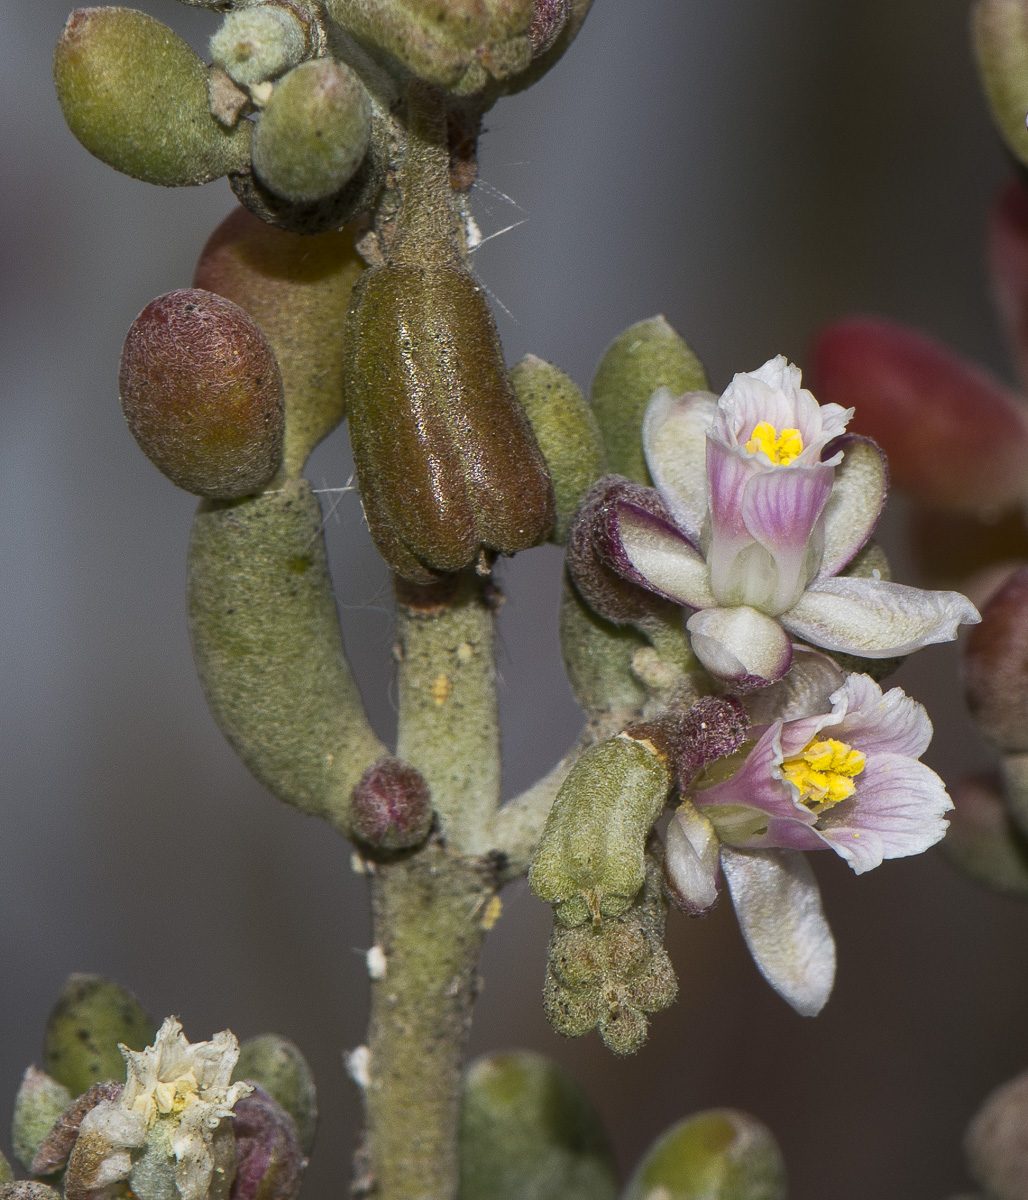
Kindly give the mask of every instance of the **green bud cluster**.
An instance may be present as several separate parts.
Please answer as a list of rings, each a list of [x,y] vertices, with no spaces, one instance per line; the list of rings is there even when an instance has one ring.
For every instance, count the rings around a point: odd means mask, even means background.
[[[535,896],[553,905],[557,922],[570,927],[626,913],[642,886],[646,875],[645,852],[646,839],[665,802],[671,781],[666,765],[650,743],[621,735],[594,745],[582,755],[563,784],[550,813],[528,878]]]
[[[715,1200],[785,1200],[787,1192],[783,1159],[773,1135],[765,1125],[748,1114],[732,1109],[716,1109],[697,1114],[682,1121],[663,1134],[645,1154],[623,1195],[623,1200]]]
[[[570,928],[556,920],[549,945],[543,1009],[554,1028],[564,1036],[580,1036],[597,1027],[606,1046],[619,1056],[636,1052],[645,1041],[648,1023],[647,1014],[666,1009],[677,996],[677,984],[671,963],[662,943],[667,906],[664,896],[656,846],[646,858],[645,885],[635,903],[622,916]]]
[[[585,1095],[562,1069],[542,1055],[522,1051],[489,1055],[472,1063],[466,1071],[462,1090],[459,1140],[460,1178],[458,1200],[507,1200],[514,1196],[530,1196],[537,1200],[612,1200],[618,1192],[613,1154],[597,1114]]]

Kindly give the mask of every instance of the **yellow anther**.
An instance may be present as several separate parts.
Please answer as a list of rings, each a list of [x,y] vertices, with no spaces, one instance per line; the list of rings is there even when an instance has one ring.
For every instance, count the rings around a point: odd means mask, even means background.
[[[852,779],[863,771],[866,762],[865,755],[846,743],[833,739],[811,740],[800,753],[784,761],[781,768],[783,776],[798,789],[800,801],[815,812],[821,812],[852,795],[856,789]]]
[[[788,465],[803,452],[804,447],[800,431],[793,428],[785,428],[780,433],[768,422],[760,422],[754,428],[751,436],[745,445],[746,451],[751,454],[761,452],[765,453],[772,463],[778,465]]]

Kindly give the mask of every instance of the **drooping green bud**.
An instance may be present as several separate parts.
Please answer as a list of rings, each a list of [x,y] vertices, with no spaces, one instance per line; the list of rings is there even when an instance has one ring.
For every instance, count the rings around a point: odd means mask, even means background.
[[[534,52],[528,34],[533,14],[533,0],[327,0],[328,15],[399,73],[411,75],[461,96],[479,92],[493,79],[502,80],[527,68]]]
[[[204,503],[196,514],[189,554],[188,615],[197,669],[213,715],[226,738],[253,774],[281,800],[347,828],[350,791],[368,766],[386,753],[366,721],[360,697],[345,657],[326,556],[320,508],[307,480],[297,480],[235,505]]]
[[[508,1200],[516,1196],[531,1196],[535,1200],[613,1200],[617,1193],[616,1171],[612,1153],[596,1111],[580,1088],[557,1065],[541,1055],[522,1051],[490,1055],[473,1062],[466,1072],[462,1094],[459,1141],[460,1183],[457,1200]]]
[[[49,1017],[44,1038],[44,1066],[47,1072],[76,1096],[86,1091],[92,1083],[123,1079],[125,1074],[124,1060],[118,1046],[120,1042],[132,1049],[142,1049],[152,1041],[155,1034],[155,1024],[135,996],[115,983],[95,975],[73,974],[68,979]]]
[[[505,372],[496,327],[479,283],[461,266],[398,263],[365,271],[354,287],[354,303],[346,336],[344,384],[349,410],[351,443],[366,516],[378,548],[394,571],[416,583],[432,583],[437,573],[462,570],[489,552],[512,554],[543,542],[553,523],[553,492],[542,455]]]
[[[248,87],[276,78],[291,67],[299,63],[309,50],[309,38],[303,23],[292,9],[273,3],[266,3],[229,12],[218,31],[210,38],[210,51],[212,62],[222,67],[236,83]]]
[[[342,374],[343,340],[352,287],[365,265],[354,248],[352,231],[345,229],[306,237],[277,230],[239,207],[218,226],[203,249],[194,275],[194,286],[214,292],[235,303],[254,319],[272,347],[282,377],[285,412],[283,467],[289,477],[299,476],[313,447],[339,424],[345,414]]]
[[[666,386],[676,395],[691,391],[707,390],[708,384],[704,368],[690,348],[661,315],[636,323],[617,336],[606,350],[595,372],[590,389],[590,397],[603,436],[611,471],[640,483],[650,484],[651,480],[643,452],[641,429],[646,408],[654,391]]]
[[[295,1124],[303,1152],[308,1155],[313,1147],[318,1117],[316,1089],[313,1074],[304,1056],[295,1043],[276,1034],[263,1034],[247,1040],[240,1048],[240,1054],[232,1078],[258,1084],[289,1114]]]
[[[967,1129],[964,1142],[969,1174],[987,1193],[990,1200],[1022,1200],[1025,1194],[1025,1181],[1028,1176],[1028,1148],[1025,1144],[1024,1132],[1028,1118],[1028,1073],[1023,1073],[994,1090],[986,1099]]]
[[[119,379],[122,407],[132,434],[148,458],[176,485],[195,494],[216,499],[232,499],[256,493],[273,478],[281,460],[284,421],[282,383],[274,353],[259,328],[242,309],[222,297],[197,289],[182,289],[153,300],[135,320],[124,342]]]
[[[606,470],[606,456],[595,415],[582,392],[566,373],[530,353],[512,368],[511,377],[517,397],[526,413],[547,466],[554,489],[556,518],[550,540],[562,545],[566,539],[569,525],[582,500],[593,484]]]
[[[559,792],[550,813],[528,878],[535,896],[553,905],[558,922],[569,927],[625,913],[645,881],[644,849],[649,832],[662,809],[670,783],[667,767],[650,743],[620,735],[592,746],[578,760]]]
[[[55,52],[54,74],[58,98],[66,121],[73,134],[89,152],[121,172],[150,183],[171,186],[203,184],[248,166],[252,125],[245,121],[227,130],[209,112],[208,70],[192,49],[167,26],[142,12],[116,7],[78,9],[70,15]]]
[[[672,966],[662,943],[667,908],[662,886],[659,846],[652,846],[646,860],[646,882],[634,905],[622,916],[568,929],[556,920],[548,949],[547,973],[544,988],[544,1010],[552,1026],[564,1036],[580,1036],[597,1027],[606,1046],[620,1056],[636,1052],[645,1041],[648,1025],[647,1014],[667,1009],[677,994],[677,984]]]
[[[978,0],[973,10],[972,21],[973,43],[982,84],[989,102],[995,124],[1008,148],[1020,162],[1028,164],[1028,131],[1025,120],[1028,109],[1028,11],[1021,0]]]
[[[780,1151],[770,1130],[761,1122],[746,1113],[729,1109],[716,1109],[697,1114],[678,1123],[659,1138],[642,1159],[624,1194],[623,1200],[726,1200],[785,1200],[787,1192],[784,1165]]]
[[[286,200],[298,203],[314,203],[336,194],[351,180],[368,150],[372,125],[371,99],[360,80],[349,67],[326,57],[296,66],[277,83],[257,123],[252,146],[252,167],[258,179],[271,191]]]
[[[992,889],[1005,894],[1028,898],[1028,840],[1013,820],[1005,805],[999,777],[991,775],[979,775],[965,780],[950,790],[955,810],[949,815],[948,834],[939,847],[946,858],[964,874]]]
[[[31,1066],[26,1071],[16,1096],[12,1126],[12,1147],[17,1158],[27,1170],[31,1170],[33,1160],[39,1147],[72,1100],[72,1094],[67,1088],[49,1075]]]
[[[646,698],[646,691],[632,670],[634,655],[648,645],[643,636],[630,626],[618,626],[600,617],[588,606],[565,573],[562,589],[559,634],[564,667],[575,699],[589,716],[606,713],[624,713],[624,723],[640,713]]]

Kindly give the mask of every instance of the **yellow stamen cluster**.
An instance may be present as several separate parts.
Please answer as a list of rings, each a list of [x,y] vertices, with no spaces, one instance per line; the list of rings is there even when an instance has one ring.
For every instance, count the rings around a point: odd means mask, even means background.
[[[784,761],[781,768],[784,778],[796,786],[799,791],[801,802],[816,812],[822,812],[852,795],[856,789],[852,779],[863,771],[866,759],[864,754],[846,743],[833,739],[811,740],[800,753]]]
[[[744,446],[750,455],[763,451],[774,465],[788,465],[803,452],[804,447],[800,431],[793,428],[784,428],[779,435],[775,427],[768,422],[760,422],[754,428],[751,436]]]

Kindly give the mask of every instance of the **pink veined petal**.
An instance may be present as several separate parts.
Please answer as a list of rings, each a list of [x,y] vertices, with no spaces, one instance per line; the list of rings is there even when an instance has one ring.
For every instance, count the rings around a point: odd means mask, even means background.
[[[874,531],[882,512],[888,489],[888,471],[884,454],[872,439],[847,434],[836,446],[843,451],[842,461],[836,469],[832,494],[825,508],[825,542],[819,578],[837,575],[866,543]]]
[[[844,714],[831,735],[850,744],[867,755],[890,753],[917,759],[923,755],[931,742],[933,727],[925,708],[897,687],[884,693],[874,680],[863,674],[850,674],[841,689],[832,696],[833,701],[846,700]]]
[[[836,577],[819,581],[809,587],[795,607],[779,617],[783,626],[792,633],[816,646],[873,659],[903,655],[927,645],[955,639],[959,625],[979,623],[981,617],[969,600],[958,592],[924,590],[874,579],[850,577]]]
[[[749,534],[769,552],[778,571],[773,594],[758,605],[772,616],[792,608],[820,567],[822,552],[822,533],[818,522],[832,493],[834,469],[825,463],[808,467],[783,466],[754,475],[747,483],[742,497],[742,519]],[[746,602],[757,604],[757,596]]]
[[[779,811],[781,786],[773,778],[772,769],[780,757],[779,739],[783,723],[778,719],[764,731],[737,771],[722,782],[703,789],[695,794],[694,799],[698,805],[751,805],[762,807],[758,799],[766,795],[770,811]]]
[[[635,580],[684,606],[702,608],[717,604],[709,588],[707,564],[682,533],[659,518],[630,503],[621,502],[616,505],[617,521],[617,535],[624,553],[637,576]]]
[[[698,544],[707,512],[706,435],[713,422],[716,410],[716,398],[708,392],[690,392],[676,398],[667,387],[655,391],[647,407],[642,433],[646,459],[654,483],[678,524],[694,543]]]
[[[868,756],[866,766],[856,780],[857,789],[853,796],[821,815],[816,828],[826,842],[859,874],[880,864],[883,858],[898,858],[920,853],[944,838],[948,826],[944,816],[953,806],[941,779],[926,765],[904,755],[879,753]]]
[[[712,606],[702,608],[686,622],[693,650],[704,666],[715,677],[733,685],[738,692],[766,686],[780,678],[788,670],[792,656],[792,647],[789,639],[776,621],[755,609],[745,606],[722,608]]]
[[[722,847],[722,867],[743,936],[758,969],[770,985],[802,1016],[815,1016],[825,1006],[834,982],[836,957],[834,941],[823,911],[818,884],[803,854],[788,850],[738,851]]]
[[[764,468],[754,458],[725,444],[709,434],[706,443],[706,459],[710,529],[710,543],[705,554],[710,567],[712,591],[724,603],[735,602],[728,591],[740,554],[755,542],[746,528],[742,515],[743,496],[749,480]]]

